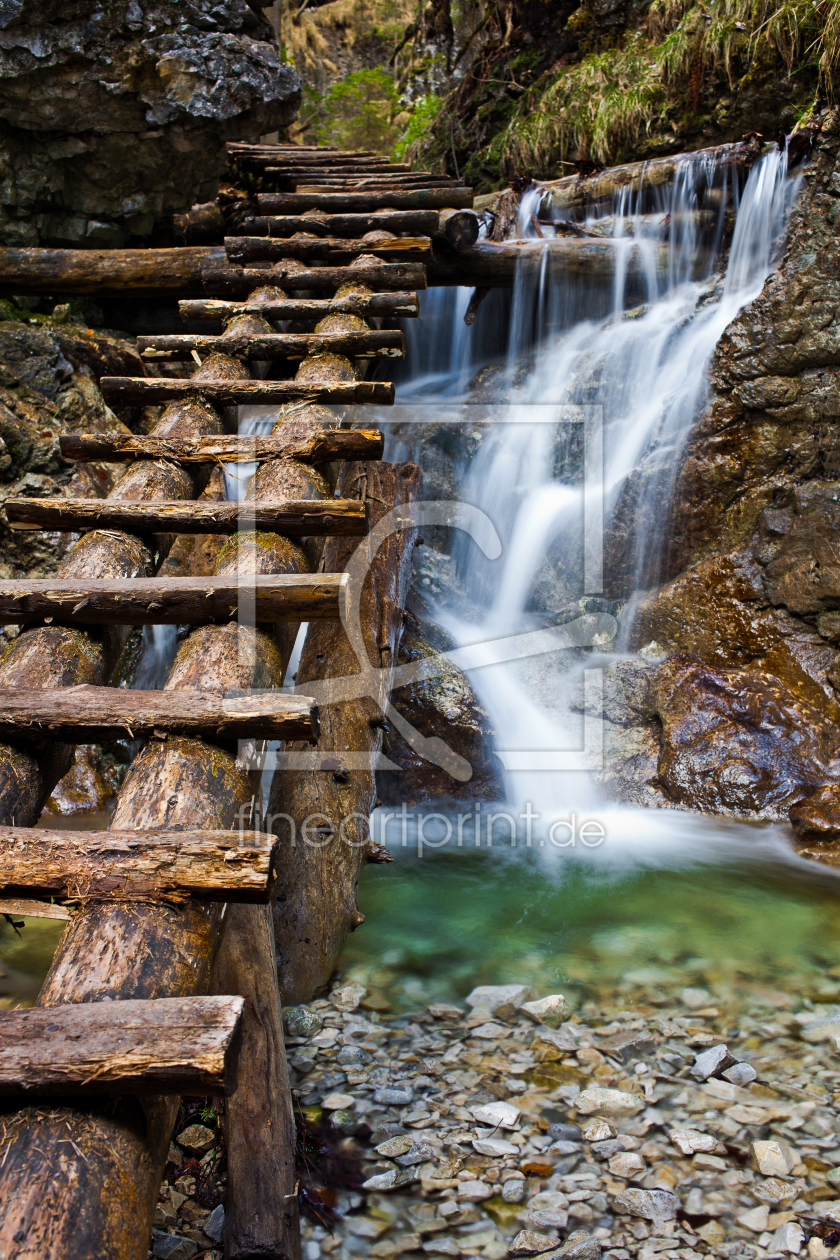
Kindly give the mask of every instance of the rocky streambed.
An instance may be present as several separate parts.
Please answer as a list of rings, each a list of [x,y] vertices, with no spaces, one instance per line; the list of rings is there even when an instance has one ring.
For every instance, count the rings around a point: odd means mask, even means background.
[[[840,1255],[840,1061],[840,1006],[799,999],[782,990],[758,987],[736,1004],[700,985],[676,987],[652,1005],[590,1000],[571,1010],[560,994],[537,999],[529,985],[478,986],[460,1004],[438,1003],[398,1016],[372,1009],[383,1002],[353,980],[334,989],[327,998],[286,1011],[287,1044],[301,1124],[300,1174],[307,1205],[303,1228],[303,1260],[439,1256],[611,1258],[812,1256]],[[158,1211],[152,1254],[162,1260],[186,1260],[213,1245],[224,1208],[210,1208],[206,1185],[224,1174],[219,1139],[211,1127],[182,1122]],[[207,1207],[194,1197],[203,1184]]]

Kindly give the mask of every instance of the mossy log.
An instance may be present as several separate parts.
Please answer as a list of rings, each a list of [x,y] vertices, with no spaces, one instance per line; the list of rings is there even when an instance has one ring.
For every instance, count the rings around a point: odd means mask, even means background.
[[[339,485],[343,497],[357,496],[368,503],[372,535],[356,547],[331,539],[324,548],[325,571],[343,571],[354,552],[366,569],[358,612],[368,667],[376,671],[358,699],[331,701],[331,693],[340,694],[340,681],[362,672],[354,647],[343,625],[309,628],[297,674],[297,688],[315,684],[322,698],[320,751],[334,750],[336,766],[330,771],[277,769],[272,783],[267,821],[270,830],[277,824],[281,841],[278,876],[283,891],[274,906],[281,994],[286,1003],[306,1002],[328,980],[348,933],[363,921],[356,898],[359,870],[372,851],[367,823],[376,795],[374,768],[381,746],[392,671],[398,648],[405,602],[411,578],[411,559],[417,528],[396,529],[376,548],[376,525],[392,508],[406,508],[420,493],[420,471],[413,465],[355,464],[345,466]],[[369,754],[370,769],[352,771],[341,766],[343,752]],[[299,825],[319,815],[319,839],[296,831]],[[288,837],[290,824],[295,826],[296,835]]]

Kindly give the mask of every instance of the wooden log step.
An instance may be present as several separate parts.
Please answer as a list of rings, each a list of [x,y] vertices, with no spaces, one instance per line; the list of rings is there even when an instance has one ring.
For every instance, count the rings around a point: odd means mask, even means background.
[[[411,167],[372,163],[341,163],[331,162],[326,164],[322,161],[313,160],[309,162],[297,161],[279,163],[264,166],[265,177],[276,177],[284,179],[303,179],[314,183],[322,177],[353,180],[377,177],[384,180],[415,180],[419,182],[425,179],[436,180],[440,178],[429,173],[412,172]]]
[[[405,352],[404,334],[398,330],[375,330],[322,333],[279,333],[259,335],[227,333],[220,337],[196,334],[174,334],[137,337],[137,347],[143,359],[190,358],[193,350],[204,353],[217,351],[253,359],[266,360],[277,358],[301,359],[313,354],[329,352],[354,358],[379,358],[402,359]]]
[[[150,1000],[103,1001],[0,1011],[0,1097],[15,1098],[45,1096],[130,1094],[200,1096],[231,1093],[235,1082],[235,1062],[244,998],[196,996]]]
[[[310,698],[276,692],[235,695],[194,690],[149,691],[84,685],[44,690],[13,687],[0,687],[0,739],[13,742],[50,739],[79,744],[98,743],[127,735],[133,739],[177,735],[208,740],[263,739],[318,739],[319,732],[317,704]]]
[[[277,435],[227,435],[173,438],[122,434],[66,434],[59,439],[62,458],[79,462],[126,462],[138,459],[170,459],[179,463],[228,462],[256,462],[283,457],[310,464],[326,463],[335,460],[380,460],[384,449],[384,438],[380,430],[323,429],[302,437]]]
[[[418,317],[419,305],[416,293],[399,292],[368,294],[353,293],[331,298],[290,298],[237,302],[230,302],[218,299],[190,300],[179,302],[180,315],[184,321],[210,321],[220,323],[240,314],[259,314],[271,321],[287,320],[318,321],[329,314],[356,314],[364,317],[387,316],[397,318]]]
[[[0,898],[0,915],[19,916],[42,918],[48,918],[66,921],[72,917],[72,911],[65,906],[54,903],[18,898]]]
[[[304,260],[325,257],[333,250],[384,257],[404,256],[409,260],[416,258],[428,258],[431,252],[431,241],[429,237],[396,237],[384,240],[348,239],[337,237],[303,237],[283,238],[234,236],[225,238],[226,255],[230,261],[240,265],[255,261],[269,260],[275,262],[288,258]]]
[[[103,377],[100,381],[101,392],[111,406],[143,406],[189,400],[204,400],[220,406],[248,405],[255,403],[285,403],[300,400],[329,403],[386,405],[394,402],[394,387],[390,382],[358,381],[324,385],[300,383],[296,381],[228,380],[195,381],[169,378]]]
[[[241,223],[241,235],[288,237],[299,232],[308,232],[320,235],[356,238],[371,230],[383,230],[415,236],[430,236],[438,232],[440,217],[439,212],[422,210],[367,213],[332,214],[315,216],[297,215],[256,216]]]
[[[345,574],[288,574],[251,577],[244,574],[238,579],[230,576],[133,578],[129,579],[0,579],[0,625],[47,619],[75,625],[102,624],[138,625],[151,624],[199,625],[236,620],[241,598],[247,601],[257,622],[328,620],[339,618],[347,581]],[[141,693],[99,688],[108,695],[137,695]]]
[[[38,498],[18,497],[7,499],[4,506],[9,524],[15,530],[67,530],[114,529],[140,535],[149,533],[214,534],[229,535],[244,529],[276,532],[292,537],[333,536],[364,536],[367,532],[367,522],[363,504],[356,500],[341,499],[221,502],[196,500],[140,501],[90,498]]]
[[[0,898],[146,900],[184,901],[191,896],[209,900],[269,904],[276,878],[278,837],[255,831],[201,830],[187,832],[132,830],[74,831],[0,826]]]
[[[364,285],[376,290],[393,292],[426,288],[426,271],[420,262],[384,262],[363,256],[349,266],[324,266],[286,270],[281,262],[270,268],[247,269],[223,266],[207,268],[203,274],[204,289],[210,295],[246,296],[255,289],[266,285],[279,284],[297,290],[338,288],[347,283]]]
[[[320,209],[326,212],[370,212],[379,208],[404,209],[425,209],[472,208],[474,191],[470,188],[435,188],[424,190],[412,190],[380,192],[353,192],[339,191],[324,193],[257,193],[258,205],[263,214],[299,214],[309,210]]]
[[[461,189],[467,186],[463,181],[451,181],[447,179],[429,178],[417,178],[413,176],[393,176],[383,177],[372,175],[342,177],[337,175],[321,174],[311,174],[307,177],[300,175],[282,177],[280,181],[297,193],[320,192],[332,192],[342,190],[357,192],[386,190],[403,191],[412,191],[444,188]]]

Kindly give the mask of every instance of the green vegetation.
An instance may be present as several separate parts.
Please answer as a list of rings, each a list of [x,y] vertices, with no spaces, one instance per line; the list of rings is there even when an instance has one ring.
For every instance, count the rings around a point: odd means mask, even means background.
[[[393,148],[393,156],[396,161],[410,160],[415,149],[421,147],[443,105],[443,100],[439,97],[429,93],[420,97],[414,104],[412,110],[406,115],[400,116],[404,122],[406,116],[408,120],[404,130]]]
[[[307,90],[302,113],[302,122],[308,123],[307,139],[318,144],[347,149],[373,150],[384,153],[389,152],[397,139],[398,129],[394,121],[398,98],[393,79],[381,68],[357,71],[337,82],[323,95],[312,89]]]

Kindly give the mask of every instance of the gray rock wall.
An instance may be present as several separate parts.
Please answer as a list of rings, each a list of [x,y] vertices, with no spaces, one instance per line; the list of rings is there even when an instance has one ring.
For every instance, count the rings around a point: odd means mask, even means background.
[[[98,247],[119,246],[133,237],[147,237],[173,214],[214,196],[225,167],[225,140],[252,137],[286,126],[295,116],[302,82],[293,67],[281,63],[271,27],[258,10],[241,0],[74,0],[0,0],[0,243],[10,246],[48,244]]]

